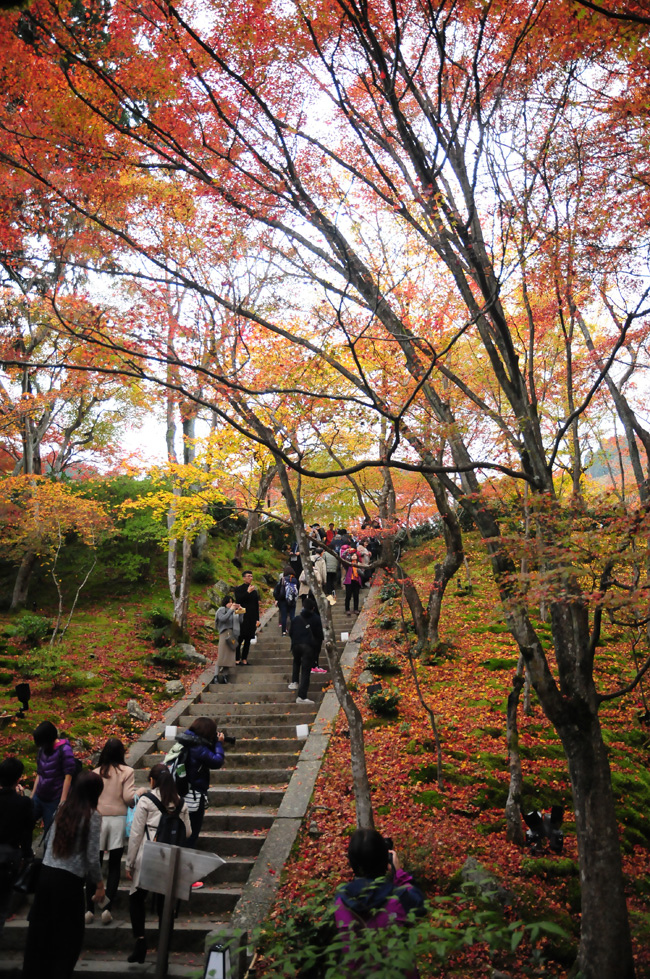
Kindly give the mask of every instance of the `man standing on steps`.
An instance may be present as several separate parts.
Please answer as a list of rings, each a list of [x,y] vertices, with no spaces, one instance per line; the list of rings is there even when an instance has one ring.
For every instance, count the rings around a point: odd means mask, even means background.
[[[244,571],[242,575],[243,581],[234,591],[235,601],[245,609],[245,613],[241,622],[239,639],[236,651],[236,662],[248,666],[248,657],[251,641],[255,636],[260,623],[259,594],[253,582],[253,571]]]
[[[312,666],[315,661],[316,654],[322,644],[324,636],[320,617],[317,613],[314,599],[306,598],[301,613],[292,620],[289,629],[293,661],[292,680],[287,689],[297,690],[296,704],[314,704],[307,698]]]

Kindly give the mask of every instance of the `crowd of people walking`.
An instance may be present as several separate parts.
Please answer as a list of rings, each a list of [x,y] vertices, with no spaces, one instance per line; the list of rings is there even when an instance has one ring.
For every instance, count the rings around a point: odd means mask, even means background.
[[[12,908],[16,889],[33,894],[23,965],[24,979],[70,979],[83,945],[85,926],[93,923],[99,908],[103,925],[112,922],[112,909],[118,894],[122,856],[128,842],[125,869],[129,885],[128,907],[135,944],[127,962],[144,963],[148,948],[145,926],[146,891],[140,884],[144,842],[157,839],[162,817],[176,818],[184,830],[178,841],[187,847],[196,845],[204,818],[211,771],[224,766],[224,734],[218,731],[214,717],[196,717],[188,729],[180,733],[167,759],[150,769],[147,786],[136,790],[133,768],[126,764],[124,744],[117,738],[108,738],[99,755],[96,769],[83,772],[67,737],[60,736],[51,721],[42,722],[32,734],[37,750],[37,774],[30,797],[20,784],[25,769],[22,760],[10,756],[0,763],[0,933]],[[183,782],[177,781],[170,768],[173,761],[183,754]],[[44,831],[35,845],[33,834],[40,823]],[[155,903],[159,917],[162,912],[162,897]],[[104,857],[107,861],[106,883],[103,874]],[[127,830],[127,812],[134,816]]]

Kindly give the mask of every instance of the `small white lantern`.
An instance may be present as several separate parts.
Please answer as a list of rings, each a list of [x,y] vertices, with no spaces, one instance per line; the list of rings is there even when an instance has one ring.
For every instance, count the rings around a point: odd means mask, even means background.
[[[231,979],[231,975],[230,952],[228,947],[220,943],[216,943],[208,951],[207,961],[203,979]]]

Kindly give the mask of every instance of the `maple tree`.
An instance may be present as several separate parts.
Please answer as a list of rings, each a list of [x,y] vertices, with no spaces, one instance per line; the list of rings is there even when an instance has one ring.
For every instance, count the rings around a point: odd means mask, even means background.
[[[126,6],[36,4],[17,18],[5,43],[12,65],[7,84],[20,98],[2,107],[0,160],[94,223],[119,274],[133,273],[129,253],[145,263],[144,278],[172,277],[210,312],[198,337],[204,358],[170,349],[155,333],[116,341],[101,320],[84,330],[82,337],[122,355],[125,375],[156,377],[152,362],[171,364],[179,378],[161,380],[272,452],[275,462],[308,477],[353,476],[364,468],[423,471],[471,517],[486,543],[506,620],[538,696],[565,745],[573,784],[583,882],[581,969],[586,977],[634,975],[608,763],[597,714],[603,698],[592,673],[604,602],[613,594],[607,574],[597,588],[583,589],[570,552],[555,546],[568,536],[555,473],[562,466],[576,495],[582,493],[582,430],[605,386],[626,429],[632,458],[646,434],[632,400],[621,398],[620,356],[636,342],[628,367],[634,372],[643,353],[647,308],[644,267],[646,188],[635,175],[647,141],[643,120],[632,133],[628,113],[644,99],[645,25],[614,23],[596,13],[581,17],[559,0],[513,4],[360,5],[334,0],[311,7],[232,4],[221,17],[211,7],[199,24],[191,7],[149,3],[146,17]],[[528,485],[530,565],[549,586],[542,603],[552,623],[554,658],[540,636],[530,594],[517,586],[519,547],[510,548],[495,502],[477,473],[507,475]],[[349,465],[313,468],[314,455],[301,444],[300,418],[325,398],[340,412],[375,412],[380,440],[370,439]],[[147,206],[165,212],[164,184],[175,204],[190,186],[215,262],[208,270],[193,258],[178,266],[152,234]],[[377,380],[376,342],[391,350],[387,389]],[[264,255],[273,275],[261,275],[247,252]],[[648,603],[644,585],[632,589],[641,609]],[[256,281],[256,288],[239,289],[244,271]],[[55,119],[49,111],[53,92],[59,101]],[[106,180],[116,167],[125,179]]]
[[[96,567],[96,548],[112,531],[112,522],[104,506],[99,502],[86,498],[72,487],[55,479],[33,474],[0,478],[0,509],[2,524],[2,552],[5,559],[16,560],[23,566],[25,553],[48,566],[58,595],[58,612],[51,638],[51,644],[57,638],[62,639],[69,625],[82,589]],[[65,624],[61,627],[64,611],[64,595],[57,565],[66,536],[72,534],[88,548],[92,557],[77,588]]]

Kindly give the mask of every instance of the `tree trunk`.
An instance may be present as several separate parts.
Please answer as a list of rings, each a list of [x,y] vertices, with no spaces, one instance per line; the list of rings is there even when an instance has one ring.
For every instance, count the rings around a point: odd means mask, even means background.
[[[250,510],[248,516],[246,525],[239,541],[236,547],[234,557],[240,561],[244,551],[250,550],[253,535],[259,527],[265,499],[270,488],[277,473],[277,467],[273,466],[261,475],[256,496],[256,505],[254,510]]]
[[[37,557],[36,553],[32,551],[28,551],[23,557],[19,568],[14,587],[11,604],[11,609],[13,610],[24,606],[27,602],[29,583],[32,571],[36,563]]]
[[[408,604],[410,609],[418,640],[422,641],[427,638],[427,615],[412,579],[406,576],[400,564],[396,566],[401,580],[402,593]]]
[[[190,540],[186,535],[182,542],[182,566],[179,581],[177,577],[177,589],[173,597],[174,603],[174,621],[172,627],[172,637],[178,641],[184,640],[187,636],[188,628],[189,598],[189,589],[191,577],[192,561],[192,545]]]
[[[578,961],[581,976],[585,979],[631,979],[635,976],[625,895],[617,822],[611,784],[611,773],[598,717],[584,712],[572,711],[567,725],[557,726],[567,754],[573,791],[576,829],[580,859],[581,906],[581,937]]]
[[[350,737],[351,767],[352,781],[356,807],[357,828],[374,828],[374,823],[371,794],[366,764],[362,717],[347,686],[336,648],[336,639],[331,614],[331,608],[315,578],[309,552],[309,539],[306,533],[299,491],[295,495],[283,463],[277,458],[277,469],[281,483],[283,495],[286,501],[295,531],[307,580],[317,603],[324,633],[324,647],[335,692],[347,719]]]
[[[522,825],[521,809],[522,786],[523,782],[520,757],[518,747],[517,711],[521,690],[524,683],[524,668],[523,659],[521,656],[517,674],[513,677],[512,688],[507,701],[507,740],[510,776],[509,790],[505,808],[506,828],[506,840],[522,846],[526,840]]]
[[[168,548],[168,585],[173,604],[172,637],[178,641],[187,637],[189,602],[189,590],[192,562],[192,548],[190,539],[186,536],[182,539],[182,566],[179,578],[177,563],[179,540],[171,536],[174,522],[174,511],[172,505],[168,513],[167,520],[170,537]]]
[[[434,494],[438,511],[441,517],[446,550],[444,560],[436,564],[433,583],[430,590],[428,606],[428,639],[433,647],[438,646],[440,642],[439,625],[444,595],[447,587],[463,563],[464,555],[462,534],[459,522],[454,509],[450,507],[447,495],[439,480],[432,476],[428,476],[427,480]]]

